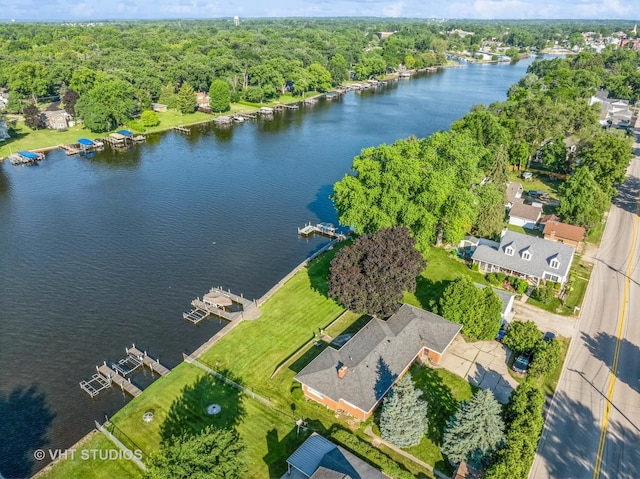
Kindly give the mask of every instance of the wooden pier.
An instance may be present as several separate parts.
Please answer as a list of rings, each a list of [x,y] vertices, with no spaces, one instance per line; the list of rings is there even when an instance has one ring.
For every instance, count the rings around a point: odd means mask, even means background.
[[[176,131],[180,132],[181,133],[188,134],[192,133],[190,129],[183,126],[175,126],[172,128]]]
[[[171,370],[166,367],[160,363],[158,359],[154,359],[149,356],[146,351],[141,351],[133,344],[131,348],[126,348],[127,355],[132,356],[140,360],[143,365],[161,376],[165,376],[169,374]]]
[[[65,155],[70,156],[78,154],[81,152],[79,148],[72,144],[65,145],[61,144],[57,147],[61,149],[67,154]]]
[[[183,318],[193,324],[197,324],[210,316],[214,316],[229,321],[233,321],[239,318],[244,319],[246,313],[252,311],[256,306],[254,301],[246,299],[241,295],[237,295],[228,290],[213,287],[201,298],[195,298],[191,303],[192,309],[188,312],[183,313]]]
[[[298,234],[305,237],[317,234],[335,239],[342,240],[346,239],[346,236],[344,234],[337,232],[337,228],[333,224],[327,223],[319,223],[314,225],[311,223],[307,223],[302,228],[298,228]]]
[[[141,367],[146,367],[155,373],[161,376],[165,376],[170,373],[170,369],[161,364],[158,359],[155,359],[148,355],[146,351],[141,351],[133,344],[131,348],[125,348],[126,357],[109,366],[105,360],[101,366],[96,366],[97,374],[94,374],[91,379],[79,383],[81,388],[93,398],[102,391],[109,388],[114,384],[120,387],[122,391],[126,392],[134,397],[138,396],[142,391],[132,383],[128,376]]]
[[[122,376],[108,366],[104,361],[102,365],[97,367],[98,373],[105,378],[107,378],[111,383],[116,385],[120,387],[122,391],[126,392],[135,398],[143,392],[132,383],[130,379]]]

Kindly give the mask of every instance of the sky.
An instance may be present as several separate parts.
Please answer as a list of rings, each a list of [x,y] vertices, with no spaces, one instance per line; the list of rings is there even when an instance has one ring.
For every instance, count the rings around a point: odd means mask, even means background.
[[[629,20],[640,19],[640,0],[310,0],[105,0],[0,0],[0,19],[21,21],[28,20],[55,20],[84,21],[106,19],[152,19],[185,18],[254,17],[322,17],[349,16],[431,18],[517,19],[622,19]]]

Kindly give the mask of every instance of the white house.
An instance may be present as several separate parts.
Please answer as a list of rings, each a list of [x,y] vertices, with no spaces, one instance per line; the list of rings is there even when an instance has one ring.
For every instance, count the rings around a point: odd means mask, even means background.
[[[538,203],[534,203],[530,205],[525,204],[521,199],[513,205],[509,211],[509,224],[511,224],[529,229],[534,229],[542,214],[542,206]]]

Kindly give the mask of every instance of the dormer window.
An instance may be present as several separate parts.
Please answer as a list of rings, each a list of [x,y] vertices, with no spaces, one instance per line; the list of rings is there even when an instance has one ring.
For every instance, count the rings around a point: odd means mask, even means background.
[[[513,247],[509,245],[505,249],[505,254],[510,255],[508,256],[513,256],[514,252],[514,251]]]
[[[531,258],[531,254],[528,250],[524,250],[522,254],[522,259],[529,261]]]
[[[559,269],[560,263],[556,258],[553,258],[550,263],[550,267],[553,269]]]

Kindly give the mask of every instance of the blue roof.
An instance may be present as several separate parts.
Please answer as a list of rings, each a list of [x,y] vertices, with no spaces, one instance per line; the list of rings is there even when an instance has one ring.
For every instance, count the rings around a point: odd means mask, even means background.
[[[118,134],[119,133],[125,136],[133,136],[133,133],[131,131],[124,129],[120,129],[122,130],[118,130]]]
[[[80,138],[79,140],[78,138],[78,143],[80,143],[82,145],[88,146],[92,146],[94,145],[93,141],[90,140],[85,138]]]
[[[22,156],[28,159],[33,160],[37,159],[38,157],[39,156],[35,153],[27,151],[19,151],[18,153]]]

